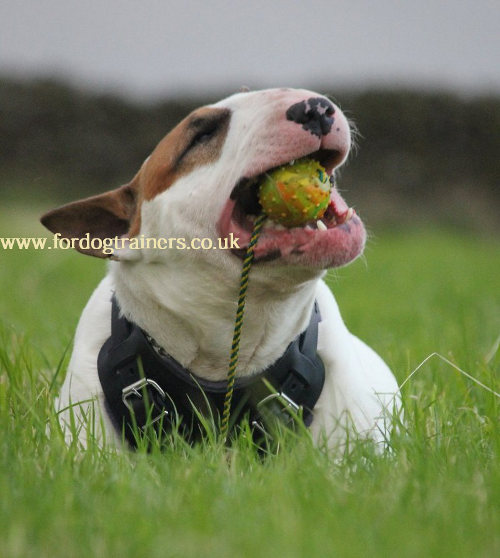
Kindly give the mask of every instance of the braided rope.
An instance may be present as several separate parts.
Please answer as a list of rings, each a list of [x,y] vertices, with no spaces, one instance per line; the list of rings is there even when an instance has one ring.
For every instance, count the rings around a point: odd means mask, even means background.
[[[254,259],[254,249],[257,242],[266,217],[262,212],[255,221],[253,230],[243,263],[243,265],[240,282],[240,286],[231,351],[230,360],[227,377],[227,384],[221,426],[221,434],[225,442],[227,437],[231,405],[234,388],[239,352],[241,333],[243,322],[246,294],[248,286],[250,270]]]

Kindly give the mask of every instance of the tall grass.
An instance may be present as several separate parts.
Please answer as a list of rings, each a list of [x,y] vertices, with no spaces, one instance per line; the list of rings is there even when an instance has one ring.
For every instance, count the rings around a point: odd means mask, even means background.
[[[216,442],[190,447],[175,437],[163,452],[118,452],[110,447],[101,448],[90,441],[86,452],[64,444],[51,403],[64,375],[67,352],[80,311],[105,269],[100,261],[65,252],[16,252],[0,252],[0,275],[2,332],[0,342],[0,556],[10,557],[134,556],[162,557],[237,556],[300,556],[496,556],[500,554],[499,399],[475,384],[442,359],[431,357],[402,389],[407,425],[392,439],[392,453],[377,457],[365,443],[354,444],[350,455],[341,460],[322,448],[314,448],[307,436],[283,435],[279,451],[262,459],[241,434],[229,451]],[[401,383],[429,354],[436,352],[499,392],[497,342],[500,331],[499,257],[494,242],[436,230],[414,230],[382,234],[370,241],[364,260],[327,276],[349,327],[385,357]]]

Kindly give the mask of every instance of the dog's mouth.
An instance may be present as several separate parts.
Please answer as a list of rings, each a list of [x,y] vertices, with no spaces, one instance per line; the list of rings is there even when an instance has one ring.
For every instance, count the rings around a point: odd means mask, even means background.
[[[363,225],[353,209],[349,207],[337,191],[334,174],[335,167],[339,164],[342,155],[336,150],[322,149],[304,156],[320,163],[328,173],[331,185],[331,192],[328,206],[322,218],[309,221],[301,226],[287,228],[268,217],[265,222],[258,242],[254,252],[256,262],[285,259],[293,263],[324,267],[333,267],[346,264],[360,254],[364,245],[365,234]],[[262,211],[258,196],[259,187],[268,173],[284,164],[280,164],[269,168],[255,176],[241,178],[234,187],[225,205],[217,226],[220,236],[238,238],[238,249],[232,249],[233,254],[241,258],[245,256],[256,218]],[[294,160],[287,162],[292,164]]]
[[[242,178],[233,189],[230,198],[235,201],[232,217],[240,227],[248,232],[252,232],[255,219],[261,213],[262,209],[258,199],[258,190],[265,177],[277,167],[273,167],[253,178]],[[334,177],[330,170],[329,176],[331,187],[330,201],[327,210],[321,219],[309,221],[299,228],[327,230],[350,220],[354,214],[354,209],[345,207],[345,203],[339,204],[336,199]],[[333,162],[338,155],[337,151],[321,150],[308,156],[308,158],[317,161],[326,169],[333,168]],[[285,227],[268,218],[264,226],[265,229],[285,230]]]

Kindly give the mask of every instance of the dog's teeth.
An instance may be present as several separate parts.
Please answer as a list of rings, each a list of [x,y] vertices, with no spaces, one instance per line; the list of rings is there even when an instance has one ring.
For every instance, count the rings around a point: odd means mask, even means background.
[[[328,229],[324,222],[320,220],[319,219],[316,223],[317,228],[322,231],[327,231]]]
[[[275,229],[276,230],[286,230],[286,227],[281,224],[277,223],[277,225],[276,223],[274,227]]]
[[[264,223],[263,228],[264,229],[274,228],[275,224],[271,219],[266,219]]]
[[[349,208],[345,219],[345,222],[347,222],[353,217],[354,213],[355,213],[353,207]]]
[[[293,160],[291,160],[289,164],[291,165],[289,166],[291,166],[295,164],[295,159]]]

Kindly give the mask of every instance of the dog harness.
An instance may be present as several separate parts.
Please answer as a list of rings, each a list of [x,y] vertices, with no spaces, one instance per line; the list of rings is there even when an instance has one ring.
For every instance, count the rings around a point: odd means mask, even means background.
[[[201,417],[212,417],[216,420],[222,416],[224,400],[227,385],[226,381],[209,381],[196,376],[184,367],[168,354],[142,329],[121,315],[115,295],[112,299],[111,334],[98,354],[98,372],[105,398],[107,409],[118,431],[123,434],[132,447],[137,446],[137,435],[150,424],[158,431],[168,432],[174,423],[188,441],[194,441],[200,438],[204,430]],[[321,320],[318,305],[315,301],[310,322],[306,330],[290,343],[282,356],[264,371],[252,377],[238,378],[235,384],[231,410],[231,427],[247,417],[254,436],[266,433],[271,420],[282,419],[288,422],[293,415],[300,417],[307,427],[312,423],[314,407],[321,394],[325,377],[324,365],[317,353],[318,324]]]

